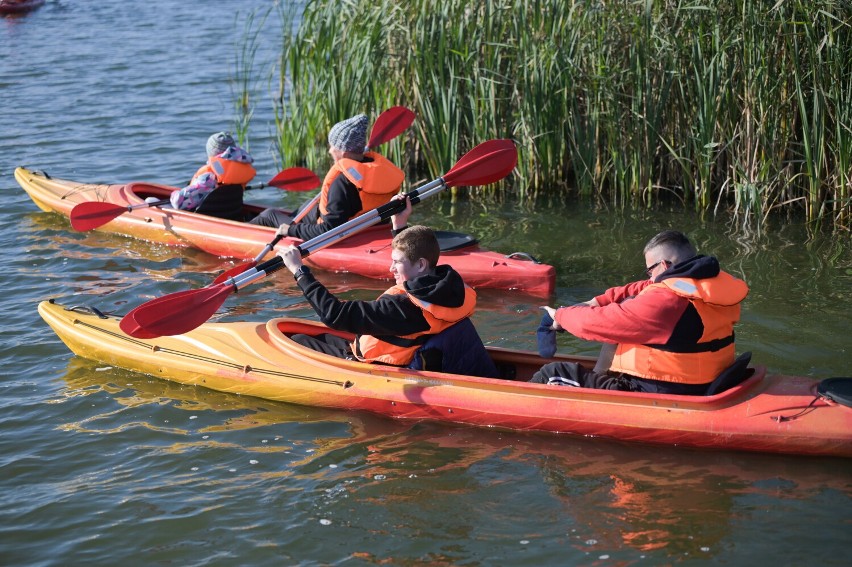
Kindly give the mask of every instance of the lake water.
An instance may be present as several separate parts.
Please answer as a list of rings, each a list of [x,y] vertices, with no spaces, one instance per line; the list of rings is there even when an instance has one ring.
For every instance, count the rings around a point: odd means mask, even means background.
[[[179,185],[204,161],[204,143],[209,133],[233,127],[230,79],[248,13],[272,5],[260,0],[235,2],[51,0],[27,17],[0,19],[0,182],[5,204],[0,213],[0,284],[5,292],[0,348],[4,370],[0,388],[0,564],[7,565],[427,565],[629,565],[708,564],[847,565],[852,531],[852,464],[849,460],[787,457],[653,447],[591,439],[400,422],[369,415],[292,406],[180,386],[73,356],[37,316],[36,303],[49,297],[121,312],[150,298],[208,283],[224,261],[199,252],[172,249],[99,233],[75,233],[61,217],[40,212],[13,179],[14,166],[27,165],[60,177],[93,182],[155,181]],[[852,264],[849,235],[809,240],[799,224],[777,220],[763,236],[740,237],[725,219],[701,220],[685,212],[662,210],[623,215],[586,206],[539,203],[535,206],[435,199],[414,213],[422,223],[473,233],[489,248],[504,252],[526,251],[558,267],[558,290],[550,305],[573,303],[642,274],[642,243],[662,228],[680,228],[751,285],[737,344],[773,371],[822,377],[850,375]],[[483,291],[475,321],[486,343],[532,349],[543,300],[504,291]],[[257,108],[249,136],[261,180],[275,175],[268,77],[279,44],[275,14],[259,33]],[[287,278],[270,278],[227,304],[222,320],[313,315]],[[348,275],[322,275],[332,288],[348,298],[373,298],[385,284]],[[560,336],[559,351],[595,354],[597,346]],[[258,191],[257,200],[280,204],[281,191]]]

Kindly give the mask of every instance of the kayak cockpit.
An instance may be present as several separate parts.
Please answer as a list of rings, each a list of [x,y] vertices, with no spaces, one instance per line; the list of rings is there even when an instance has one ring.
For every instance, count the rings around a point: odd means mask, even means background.
[[[354,339],[354,335],[330,329],[318,322],[291,318],[275,318],[267,323],[268,340],[277,348],[291,357],[327,367],[341,368],[363,373],[374,374],[378,368],[384,373],[414,374],[458,380],[491,381],[521,383],[531,388],[543,388],[555,391],[566,390],[593,392],[597,395],[636,398],[653,398],[657,400],[688,401],[699,404],[706,402],[714,405],[729,399],[738,398],[752,390],[758,390],[766,375],[765,366],[750,367],[744,378],[712,395],[704,396],[694,396],[655,394],[606,390],[593,390],[585,388],[573,388],[527,383],[545,363],[556,361],[576,362],[588,368],[594,368],[597,359],[591,357],[558,355],[550,359],[543,358],[532,352],[498,347],[485,347],[498,370],[499,378],[485,378],[452,374],[441,372],[377,365],[351,360],[341,359],[312,350],[297,343],[290,338],[294,334],[317,335],[323,333],[331,333],[349,340]]]

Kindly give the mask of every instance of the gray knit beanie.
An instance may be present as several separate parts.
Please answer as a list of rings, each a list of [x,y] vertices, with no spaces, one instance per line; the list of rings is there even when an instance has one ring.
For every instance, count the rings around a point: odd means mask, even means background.
[[[208,157],[219,155],[230,147],[236,145],[236,144],[231,134],[227,132],[219,132],[209,137],[206,145],[206,149]]]
[[[367,143],[367,132],[368,118],[364,113],[358,115],[335,124],[331,129],[328,136],[329,146],[345,152],[362,153]]]

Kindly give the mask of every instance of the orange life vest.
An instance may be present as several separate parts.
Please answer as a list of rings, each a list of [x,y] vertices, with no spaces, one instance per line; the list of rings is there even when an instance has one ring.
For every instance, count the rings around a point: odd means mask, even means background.
[[[432,335],[439,333],[452,325],[473,314],[476,301],[476,292],[471,288],[465,285],[465,297],[462,305],[458,307],[447,307],[435,305],[416,298],[410,295],[402,285],[395,285],[385,292],[385,295],[395,295],[406,294],[410,300],[421,309],[425,318],[430,326],[429,330],[404,336],[382,336],[358,335],[352,345],[352,350],[358,360],[369,362],[378,362],[398,366],[404,366],[410,363],[414,356],[415,351]]]
[[[716,277],[698,280],[687,278],[671,278],[649,285],[641,291],[640,295],[652,289],[664,287],[689,300],[696,310],[704,327],[702,335],[696,344],[653,345],[619,344],[609,370],[613,372],[623,372],[629,375],[668,382],[690,384],[705,384],[710,382],[735,361],[735,350],[733,326],[740,319],[740,304],[749,291],[745,282],[722,271]]]
[[[360,162],[346,158],[339,160],[332,165],[324,179],[320,195],[319,208],[320,214],[317,219],[318,224],[322,223],[322,215],[327,214],[328,196],[329,190],[334,180],[342,174],[358,189],[362,207],[352,218],[385,204],[390,201],[391,197],[398,192],[404,178],[404,172],[387,159],[379,154],[372,152],[368,152],[364,155],[373,161],[369,162]]]
[[[199,169],[193,177],[194,178],[205,173],[211,173],[216,177],[217,185],[240,185],[244,187],[256,176],[256,169],[251,164],[230,160],[224,159],[218,156],[214,156],[209,159],[207,163]]]

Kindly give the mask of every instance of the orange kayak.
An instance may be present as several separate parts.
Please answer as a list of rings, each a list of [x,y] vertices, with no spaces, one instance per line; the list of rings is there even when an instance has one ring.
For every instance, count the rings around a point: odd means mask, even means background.
[[[71,350],[79,356],[183,384],[288,403],[347,410],[363,410],[399,419],[430,420],[490,427],[610,438],[626,441],[715,449],[808,455],[852,457],[852,413],[849,378],[820,379],[767,373],[765,366],[756,366],[748,379],[713,396],[684,396],[599,390],[527,383],[532,374],[547,362],[562,360],[594,365],[592,358],[559,356],[547,360],[527,351],[488,347],[488,352],[503,377],[499,379],[406,369],[339,359],[300,346],[289,338],[291,334],[329,332],[321,323],[291,318],[279,318],[264,322],[206,323],[184,335],[135,340],[121,331],[118,317],[106,316],[87,308],[66,309],[51,301],[42,301],[38,307],[40,315]],[[840,382],[841,400],[825,392],[825,385]]]
[[[143,240],[177,246],[196,248],[216,256],[252,260],[275,237],[275,229],[222,219],[192,212],[158,207],[142,207],[122,214],[97,229]],[[549,296],[555,289],[555,270],[553,266],[540,263],[525,253],[502,254],[484,249],[472,238],[448,238],[442,241],[441,263],[449,264],[462,275],[466,283],[475,288],[492,288],[521,291],[535,296]],[[176,187],[140,182],[121,184],[90,184],[54,178],[44,173],[20,167],[15,170],[15,178],[40,209],[69,217],[74,206],[82,202],[97,201],[123,206],[142,205],[147,197],[166,199]],[[312,267],[331,272],[348,272],[376,279],[390,280],[390,231],[387,225],[377,225],[306,257],[304,262]],[[293,238],[285,238],[277,245],[282,248],[303,241]],[[263,207],[245,204],[246,213],[258,213]],[[456,232],[444,235],[458,236]]]

